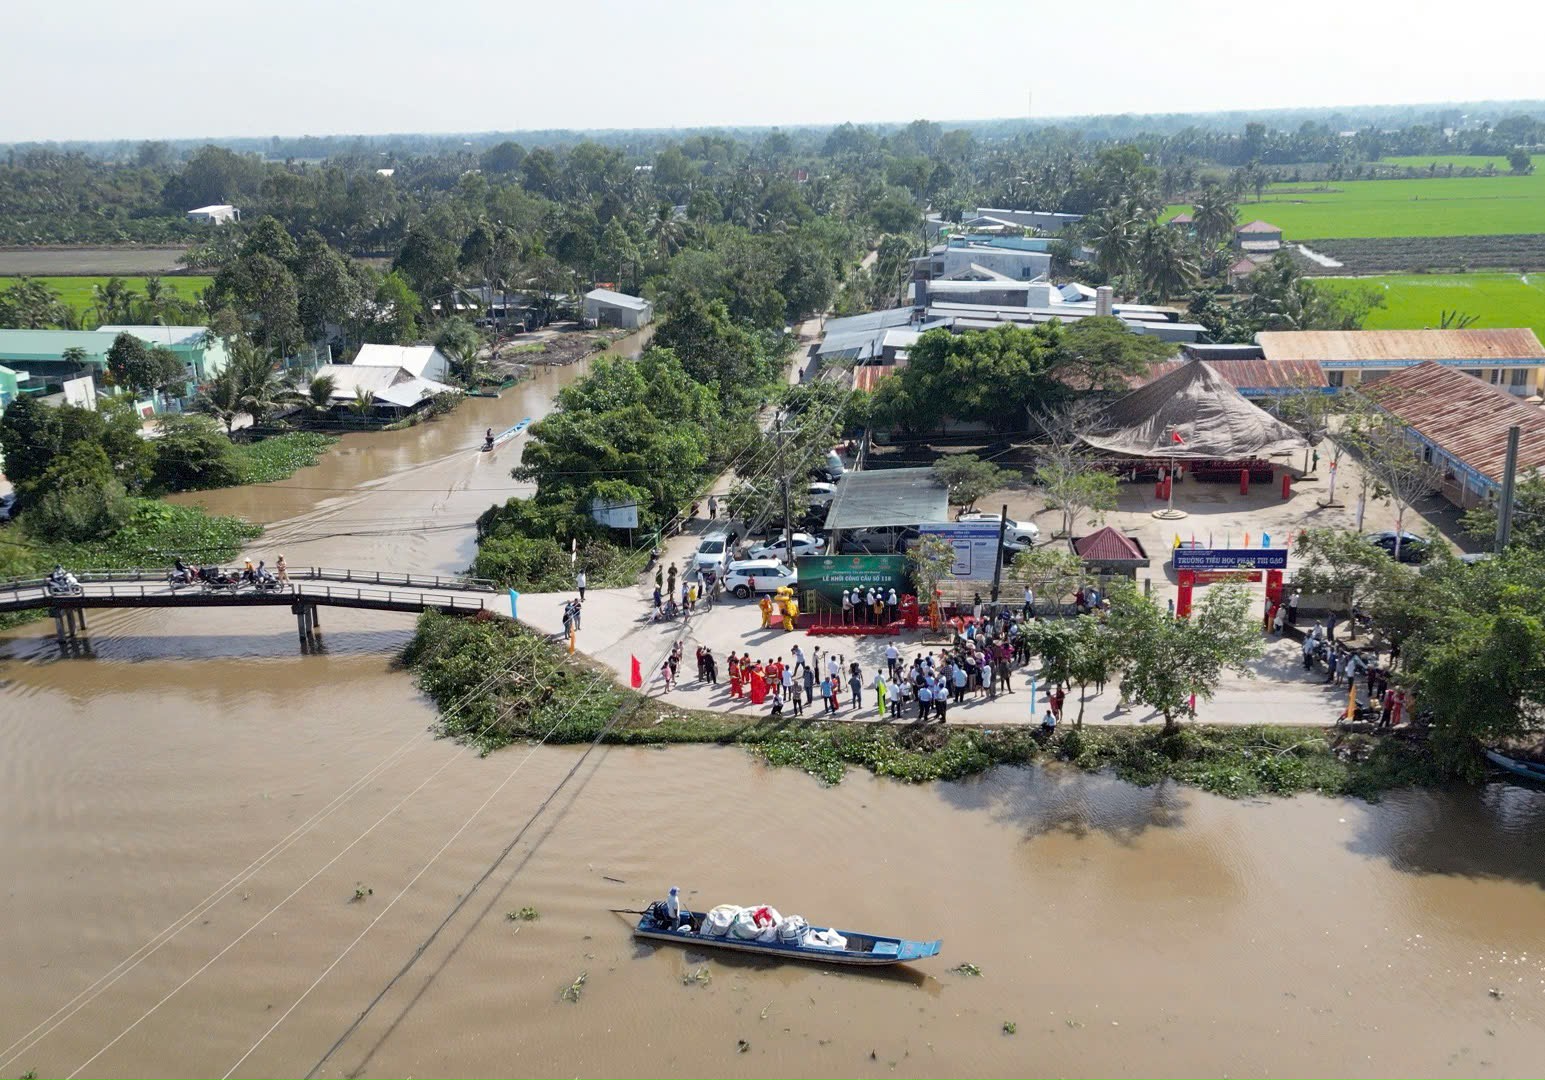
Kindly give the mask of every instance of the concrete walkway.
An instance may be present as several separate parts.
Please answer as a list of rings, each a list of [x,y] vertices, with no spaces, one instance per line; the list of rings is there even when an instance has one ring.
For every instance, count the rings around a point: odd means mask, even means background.
[[[947,647],[947,638],[919,631],[892,637],[846,637],[762,629],[756,602],[728,597],[690,619],[683,641],[685,654],[678,688],[666,694],[657,673],[681,623],[649,623],[650,589],[587,590],[576,648],[611,669],[622,686],[628,684],[633,656],[642,663],[646,692],[689,708],[753,716],[770,711],[729,697],[724,662],[731,651],[766,661],[789,656],[797,643],[808,657],[835,650],[846,664],[857,659],[865,671],[864,707],[842,711],[842,719],[879,720],[868,685],[884,666],[886,645],[895,643],[905,659]],[[1345,703],[1345,692],[1325,686],[1323,672],[1303,673],[1296,641],[1271,639],[1253,678],[1226,677],[1213,702],[1198,702],[1197,720],[1204,723],[1321,726],[1333,723]],[[1038,667],[1033,663],[1014,672],[1013,692],[994,699],[982,694],[948,711],[950,722],[1003,725],[1038,722],[1046,707],[1044,681],[1038,685],[1033,716],[1029,684]],[[1141,725],[1163,723],[1159,714],[1136,707],[1119,710],[1119,684],[1110,684],[1098,695],[1091,686],[1084,708],[1085,724]],[[574,594],[522,594],[518,613],[521,623],[544,634],[561,635],[562,607]],[[699,644],[709,646],[720,661],[720,686],[710,687],[695,682],[695,650]],[[1064,705],[1064,719],[1070,723],[1079,710],[1076,687]]]

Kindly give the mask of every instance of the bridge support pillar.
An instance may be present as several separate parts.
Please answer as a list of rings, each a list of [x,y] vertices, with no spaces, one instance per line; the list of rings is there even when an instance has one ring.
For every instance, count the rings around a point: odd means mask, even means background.
[[[310,606],[310,623],[313,629],[320,627],[318,615],[319,608],[314,604]]]
[[[56,639],[61,646],[66,643],[67,639],[65,623],[65,612],[59,609],[54,609],[53,614],[56,625]]]
[[[294,608],[297,618],[297,624],[299,640],[303,645],[311,639],[312,633],[311,613],[313,609],[309,605],[297,604]]]
[[[85,609],[81,608],[76,610],[76,613],[78,628],[83,631],[87,628],[86,624]]]

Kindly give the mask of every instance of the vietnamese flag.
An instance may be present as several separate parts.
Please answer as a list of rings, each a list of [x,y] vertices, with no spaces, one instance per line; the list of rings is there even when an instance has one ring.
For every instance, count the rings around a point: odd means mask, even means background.
[[[1171,435],[1172,442],[1175,444],[1184,444],[1184,440],[1178,431],[1172,430]]]
[[[631,671],[630,684],[633,689],[640,689],[643,685],[643,679],[640,662],[637,657],[630,655],[631,665]]]

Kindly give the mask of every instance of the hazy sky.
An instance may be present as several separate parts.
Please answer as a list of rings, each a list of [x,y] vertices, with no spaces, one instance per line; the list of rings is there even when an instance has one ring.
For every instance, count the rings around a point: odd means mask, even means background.
[[[984,118],[1545,97],[1545,73],[1536,51],[1545,33],[1543,0],[1494,0],[1469,4],[1423,0],[1293,0],[1283,3],[1182,0],[900,0],[743,3],[738,0],[571,0],[564,2],[461,0],[267,0],[261,3],[95,0],[8,0],[5,60],[0,65],[0,140],[219,136],[795,124]]]

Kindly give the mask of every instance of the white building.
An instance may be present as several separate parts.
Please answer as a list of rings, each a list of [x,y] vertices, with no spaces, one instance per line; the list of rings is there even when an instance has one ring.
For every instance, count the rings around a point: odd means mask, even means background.
[[[240,221],[240,210],[231,204],[213,204],[191,210],[186,213],[187,219],[193,222],[209,224],[222,224],[233,221]]]
[[[361,365],[357,362],[350,365],[326,364],[316,370],[314,377],[331,377],[335,384],[329,400],[333,407],[343,407],[356,400],[362,392],[372,396],[375,412],[402,415],[412,411],[438,393],[456,389],[441,382],[416,376],[402,367],[379,365]]]
[[[583,312],[585,319],[601,326],[636,329],[648,324],[652,318],[652,304],[645,299],[607,289],[595,289],[584,295]]]
[[[352,365],[356,367],[380,367],[403,370],[416,378],[442,382],[450,377],[451,366],[449,360],[437,347],[429,345],[409,346],[367,344],[362,346]]]

